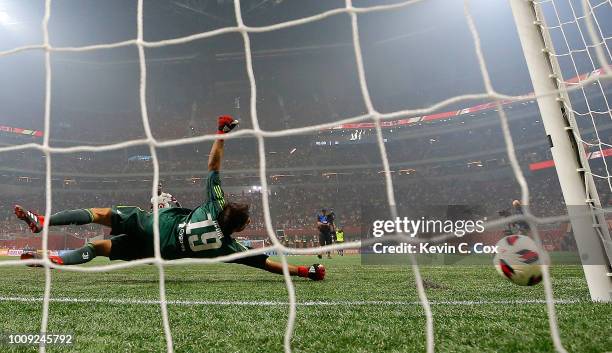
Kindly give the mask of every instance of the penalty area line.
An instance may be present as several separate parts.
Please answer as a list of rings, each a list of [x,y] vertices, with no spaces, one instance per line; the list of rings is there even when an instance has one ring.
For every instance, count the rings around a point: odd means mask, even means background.
[[[254,301],[184,300],[167,300],[166,304],[170,305],[189,306],[288,306],[289,302],[273,301]],[[59,303],[68,303],[85,304],[90,303],[109,304],[132,305],[160,305],[161,301],[154,299],[128,299],[106,298],[86,298],[52,297],[49,301]],[[305,301],[296,303],[299,306],[394,306],[421,305],[420,301]],[[430,304],[435,305],[460,305],[468,306],[485,305],[508,304],[522,305],[529,304],[544,304],[547,302],[542,299],[534,299],[532,300],[486,300],[464,301],[431,301]],[[0,297],[0,302],[23,302],[34,303],[43,301],[43,297],[18,297]],[[553,304],[575,304],[588,301],[574,299],[556,299]]]

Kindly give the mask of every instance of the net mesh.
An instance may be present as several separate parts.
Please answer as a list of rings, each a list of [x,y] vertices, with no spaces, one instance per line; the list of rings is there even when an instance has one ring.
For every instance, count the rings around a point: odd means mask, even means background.
[[[608,194],[612,187],[610,168],[605,157],[610,155],[612,146],[606,133],[612,120],[612,110],[605,90],[610,87],[603,78],[610,72],[609,62],[612,58],[610,47],[612,40],[611,29],[605,27],[606,23],[598,19],[599,15],[610,10],[610,1],[602,1],[594,4],[589,1],[578,3],[571,1],[562,1],[547,0],[537,2],[539,19],[545,32],[551,50],[550,54],[558,65],[556,74],[558,85],[566,91],[570,88],[576,88],[564,97],[563,104],[577,130],[576,137],[585,151],[583,164],[590,167],[587,173],[593,177],[600,192]],[[594,82],[589,85],[583,85],[583,81],[590,79]],[[601,203],[596,199],[599,208]],[[563,77],[573,77],[567,80]]]
[[[93,152],[110,151],[132,146],[148,146],[153,162],[153,180],[151,193],[155,196],[159,177],[159,166],[156,150],[160,148],[214,140],[216,135],[208,135],[163,141],[156,140],[151,132],[146,100],[147,78],[147,63],[144,49],[180,44],[228,33],[240,33],[244,43],[246,66],[251,92],[250,101],[252,129],[244,129],[230,135],[225,139],[234,139],[244,136],[254,136],[258,142],[259,170],[265,227],[273,246],[213,259],[184,259],[169,261],[162,259],[160,252],[158,208],[154,208],[155,254],[154,258],[102,266],[82,267],[65,267],[67,271],[102,272],[154,263],[159,273],[159,304],[161,309],[167,352],[173,352],[172,332],[169,321],[166,296],[164,267],[168,265],[217,263],[274,250],[280,255],[289,299],[289,311],[284,339],[284,350],[290,352],[296,314],[296,295],[287,264],[286,254],[311,254],[318,251],[360,247],[359,241],[332,245],[321,248],[295,249],[284,246],[274,233],[270,214],[268,186],[266,175],[266,155],[265,138],[296,135],[328,128],[344,123],[374,120],[376,128],[376,137],[383,164],[387,198],[393,218],[397,215],[393,183],[381,128],[381,120],[429,113],[458,102],[483,99],[499,101],[497,108],[509,159],[515,176],[521,188],[523,205],[529,200],[529,189],[518,162],[507,118],[501,101],[526,101],[534,98],[530,96],[510,96],[497,92],[491,82],[480,44],[479,34],[470,12],[469,1],[464,2],[465,15],[472,37],[485,89],[484,93],[461,95],[444,100],[425,108],[382,113],[378,112],[372,102],[366,78],[359,36],[359,14],[382,11],[389,11],[421,2],[417,0],[405,1],[394,4],[366,7],[354,7],[351,0],[346,0],[344,7],[307,17],[263,27],[252,27],[244,24],[239,0],[233,1],[237,26],[161,41],[146,41],[143,36],[143,0],[139,0],[137,6],[137,38],[121,42],[77,47],[55,47],[50,43],[48,25],[51,14],[51,0],[46,0],[42,24],[43,44],[31,45],[0,52],[0,57],[32,50],[43,50],[45,55],[45,72],[44,131],[51,131],[52,70],[50,57],[54,52],[80,52],[131,46],[138,47],[140,74],[140,109],[146,138],[99,146],[52,147],[49,143],[49,134],[45,132],[42,144],[31,143],[0,148],[0,152],[30,149],[40,150],[44,153],[46,162],[46,220],[42,237],[43,259],[27,261],[45,266],[45,285],[42,313],[41,332],[47,332],[51,294],[51,263],[48,257],[48,221],[51,214],[52,155],[88,151]],[[253,69],[250,34],[273,31],[314,22],[341,14],[349,14],[351,21],[352,39],[362,97],[367,110],[366,114],[329,123],[277,131],[265,131],[260,128],[257,113],[257,87]],[[552,53],[558,59],[567,58],[572,62],[569,72],[580,77],[572,83],[559,78],[560,91],[584,99],[585,109],[574,108],[567,102],[566,108],[581,120],[591,125],[594,139],[580,139],[583,143],[599,152],[605,167],[592,171],[591,175],[611,186],[611,174],[604,157],[611,144],[602,140],[598,132],[598,121],[612,117],[603,86],[612,76],[608,61],[611,57],[608,42],[611,38],[597,18],[598,11],[611,11],[612,1],[605,1],[595,4],[585,0],[580,11],[574,10],[577,3],[569,0],[547,0],[533,3],[537,7],[552,7],[552,15],[542,27],[549,32],[560,31],[563,40],[566,26],[578,26],[584,47],[570,49],[566,38],[566,50]],[[427,352],[434,352],[434,320],[418,265],[412,256],[412,268],[420,302],[426,318]],[[547,266],[543,267],[543,275],[551,336],[556,350],[565,353],[559,334],[555,311],[551,281]],[[564,217],[537,218],[527,208],[522,218],[530,222],[535,239],[539,239],[536,225],[557,220]],[[600,89],[606,106],[601,107],[591,106],[586,88],[594,84]],[[592,74],[582,76],[576,57],[586,53]],[[557,3],[568,2],[573,13],[568,20],[561,17],[557,9]],[[514,217],[488,222],[492,226],[518,219]],[[23,261],[4,261],[1,266],[24,265]],[[394,235],[403,241],[410,242],[415,240],[401,235]],[[434,239],[440,242],[453,236],[447,235]],[[550,92],[546,95],[556,95],[560,92]],[[45,347],[40,345],[40,352],[45,352]]]

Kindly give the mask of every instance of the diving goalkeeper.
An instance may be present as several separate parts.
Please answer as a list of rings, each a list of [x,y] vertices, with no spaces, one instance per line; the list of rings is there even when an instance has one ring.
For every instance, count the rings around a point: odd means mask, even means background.
[[[207,201],[193,210],[179,207],[159,209],[159,228],[161,256],[165,259],[192,258],[212,258],[249,250],[230,236],[234,233],[242,231],[250,222],[248,205],[229,202],[225,200],[219,175],[224,149],[224,139],[218,139],[213,143],[208,162]],[[49,226],[70,225],[81,225],[93,223],[111,227],[111,239],[91,241],[82,248],[66,252],[60,256],[48,256],[53,263],[61,265],[72,265],[85,263],[97,256],[103,256],[113,260],[133,260],[154,256],[153,213],[131,206],[115,206],[111,208],[96,208],[67,210],[52,215],[49,220]],[[262,254],[229,261],[281,274],[283,265]],[[15,213],[20,220],[24,220],[35,234],[43,230],[44,217],[16,204]],[[315,264],[311,266],[301,266],[289,265],[289,273],[294,276],[307,277],[314,280],[322,280],[325,275],[324,265]],[[220,116],[218,120],[218,134],[226,134],[238,126],[238,121],[229,116]],[[27,252],[22,255],[22,259],[41,258],[36,252]]]

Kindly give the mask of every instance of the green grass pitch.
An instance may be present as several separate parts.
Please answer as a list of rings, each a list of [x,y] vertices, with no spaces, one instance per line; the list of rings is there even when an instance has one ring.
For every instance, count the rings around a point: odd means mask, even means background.
[[[320,260],[327,268],[326,281],[318,282],[298,278],[294,279],[298,303],[296,324],[292,344],[293,352],[423,352],[425,348],[425,318],[418,300],[411,269],[406,266],[362,266],[357,255]],[[166,279],[169,316],[176,352],[281,352],[288,310],[288,297],[283,277],[235,264],[167,266]],[[436,352],[552,352],[553,348],[550,336],[542,284],[531,288],[518,287],[500,278],[492,266],[428,266],[422,268],[428,297],[433,303]],[[48,346],[47,352],[164,352],[165,344],[159,305],[150,302],[158,299],[158,272],[155,266],[146,265],[107,273],[82,273],[52,270],[52,299],[49,314],[49,332],[75,334],[75,343],[70,346]],[[590,302],[581,267],[565,265],[552,268],[554,295],[560,302],[556,306],[562,341],[569,352],[612,352],[612,305]],[[44,269],[20,267],[0,267],[0,333],[32,333],[39,331],[44,283]],[[37,352],[35,346],[11,346],[3,343],[0,352]],[[291,263],[309,264],[319,261],[313,256],[289,257]],[[107,264],[108,260],[95,260],[94,265]]]

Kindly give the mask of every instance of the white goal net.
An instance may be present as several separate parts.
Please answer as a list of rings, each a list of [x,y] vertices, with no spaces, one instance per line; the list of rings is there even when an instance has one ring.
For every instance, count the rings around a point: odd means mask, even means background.
[[[606,78],[610,71],[612,36],[612,26],[604,17],[610,14],[610,1],[536,1],[540,10],[538,14],[550,48],[550,54],[554,59],[558,85],[568,93],[563,93],[563,104],[569,116],[578,129],[577,139],[584,149],[585,164],[591,165],[589,174],[594,178],[600,197],[604,200],[598,200],[598,206],[609,207],[609,197],[612,187],[609,163],[606,159],[612,153],[610,135],[612,116],[610,101],[610,83]],[[589,80],[588,84],[582,83]]]
[[[287,254],[312,254],[324,250],[354,249],[362,246],[359,240],[323,247],[287,247],[278,239],[271,213],[271,199],[267,139],[286,137],[308,133],[314,134],[340,126],[367,122],[373,124],[369,129],[380,153],[386,198],[392,217],[397,215],[396,192],[393,167],[385,142],[384,124],[409,117],[414,120],[447,108],[476,101],[491,104],[498,114],[508,160],[520,189],[523,204],[528,205],[530,198],[528,183],[521,165],[505,109],[510,103],[527,104],[535,99],[533,94],[510,95],[502,93],[496,89],[489,73],[486,51],[481,45],[480,34],[468,0],[464,2],[465,20],[469,30],[484,89],[480,92],[453,96],[420,108],[381,112],[372,97],[360,37],[360,19],[367,14],[395,11],[416,6],[427,1],[415,0],[401,1],[373,6],[357,6],[350,0],[346,0],[343,7],[301,18],[264,26],[250,26],[244,23],[240,0],[234,0],[235,25],[176,38],[151,41],[145,38],[144,0],[137,1],[137,37],[126,41],[73,47],[55,46],[50,38],[49,21],[53,17],[52,0],[46,0],[42,24],[43,42],[2,51],[0,57],[6,57],[29,51],[43,51],[45,66],[44,134],[41,143],[29,143],[0,147],[0,153],[28,150],[41,151],[45,157],[46,221],[53,212],[52,206],[53,164],[58,155],[114,151],[139,146],[146,146],[152,162],[151,194],[156,195],[160,177],[159,149],[213,141],[218,137],[212,134],[165,140],[155,139],[150,118],[152,103],[147,101],[148,49],[174,46],[232,33],[242,36],[249,87],[250,128],[244,128],[225,136],[229,143],[249,136],[257,141],[258,163],[257,183],[260,187],[263,224],[271,245],[259,247],[247,252],[213,259],[197,259],[163,260],[160,251],[158,208],[153,208],[155,219],[155,257],[147,259],[101,266],[81,267],[62,267],[64,271],[103,272],[150,264],[157,266],[159,277],[159,298],[167,351],[174,352],[172,329],[168,316],[164,270],[166,266],[181,264],[210,264],[273,251],[280,255],[288,294],[289,309],[284,340],[284,352],[290,352],[296,314],[296,294],[287,266]],[[258,82],[254,68],[251,40],[254,35],[317,23],[334,16],[348,16],[359,87],[365,114],[314,125],[274,130],[261,128],[258,112]],[[612,42],[612,22],[601,19],[611,17],[612,1],[543,0],[537,1],[510,0],[536,6],[544,16],[540,25],[550,35],[552,56],[558,61],[562,76],[558,76],[560,90],[547,95],[567,95],[566,109],[575,120],[580,132],[580,141],[601,199],[596,205],[603,210],[612,203],[612,169],[605,157],[612,156],[612,113],[609,102],[612,73],[610,46]],[[145,137],[111,144],[57,147],[50,144],[54,118],[52,112],[54,70],[51,57],[62,53],[89,52],[129,47],[138,49],[140,86],[138,95]],[[426,352],[435,352],[435,322],[417,261],[411,257],[415,283],[426,320]],[[45,286],[42,313],[41,332],[47,332],[52,279],[51,263],[48,258],[49,228],[45,223],[42,239],[43,260],[28,260],[45,266]],[[558,330],[552,285],[547,266],[543,266],[543,277],[551,336],[556,351],[565,352]],[[529,222],[538,240],[538,225],[565,217],[537,217],[526,208],[522,219]],[[2,261],[0,266],[23,266],[23,261]],[[509,219],[501,218],[489,223],[492,227],[505,224]],[[353,133],[352,140],[365,138],[362,133]],[[412,238],[398,235],[403,241],[412,242]],[[45,347],[40,345],[40,352],[45,352]],[[246,104],[237,100],[235,105]],[[470,112],[457,111],[456,115]],[[411,174],[406,168],[402,173]],[[451,235],[437,239],[449,239]]]

